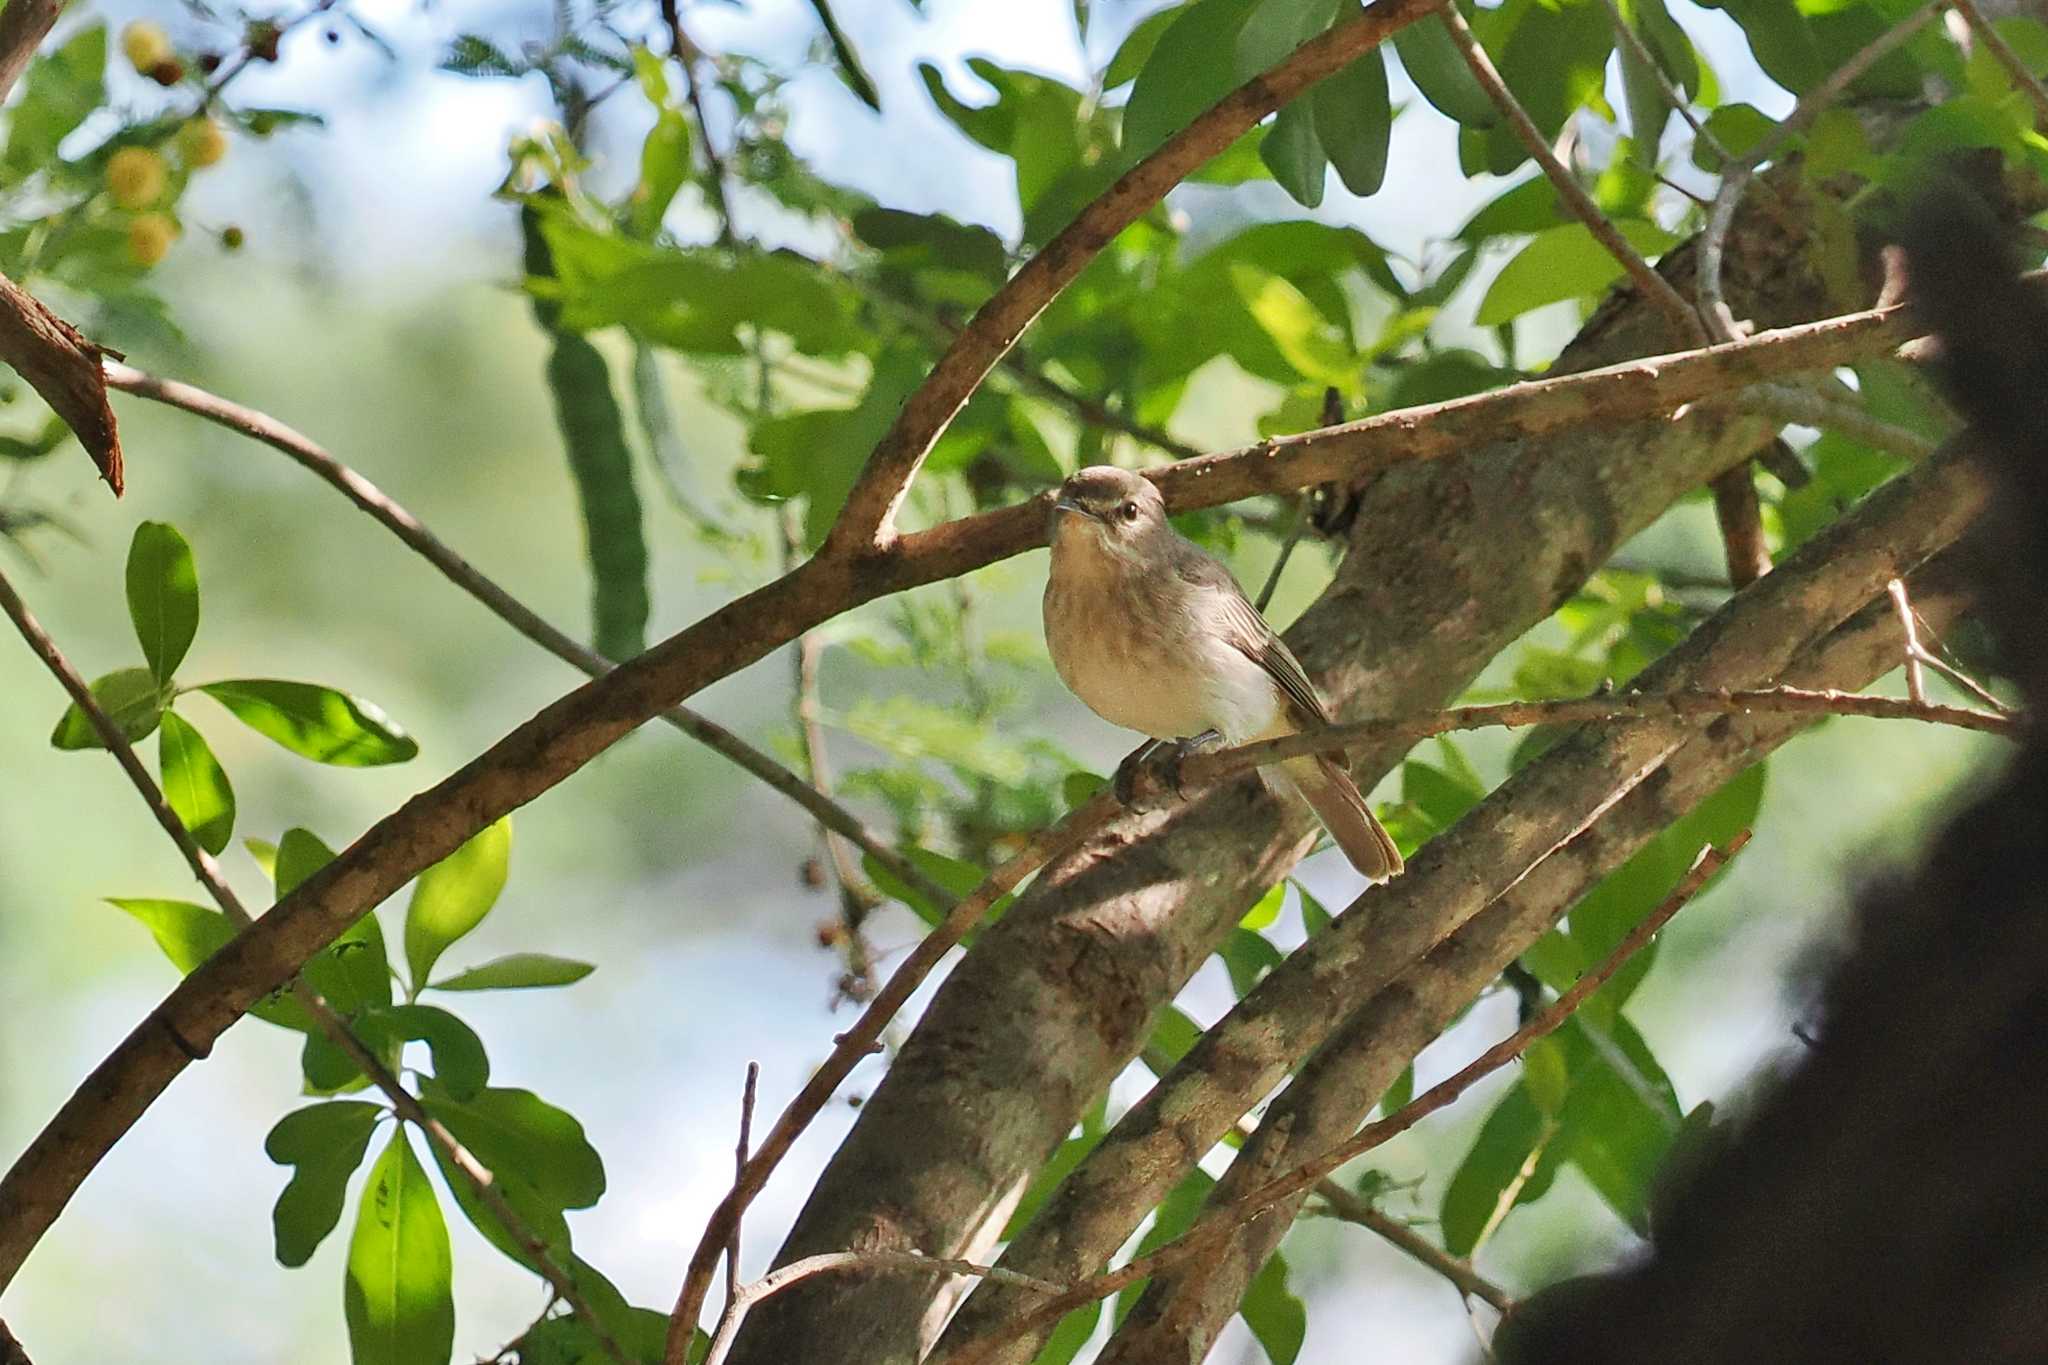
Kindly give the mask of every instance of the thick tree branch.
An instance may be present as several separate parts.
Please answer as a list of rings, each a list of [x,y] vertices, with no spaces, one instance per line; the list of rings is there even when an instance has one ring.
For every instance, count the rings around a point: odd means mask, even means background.
[[[827,542],[827,553],[861,556],[891,548],[896,542],[895,514],[931,447],[978,386],[1030,324],[1109,242],[1146,212],[1186,176],[1231,145],[1262,118],[1373,49],[1385,38],[1427,12],[1431,0],[1377,0],[1361,12],[1304,44],[1279,63],[1244,83],[1143,159],[1061,231],[980,308],[919,389],[910,396],[855,483]]]
[[[995,904],[1048,862],[1062,856],[1101,828],[1117,811],[1116,801],[1105,792],[1072,811],[1055,825],[1034,835],[970,894],[954,904],[944,920],[913,949],[852,1026],[837,1037],[834,1051],[806,1083],[742,1167],[730,1192],[714,1211],[692,1257],[670,1321],[666,1365],[684,1365],[719,1253],[737,1228],[745,1210],[796,1141],[856,1065],[875,1050],[886,1027],[935,968]]]
[[[0,1322],[0,1365],[33,1365],[25,1350],[9,1330],[4,1322]]]
[[[106,383],[101,370],[102,349],[11,280],[0,275],[0,360],[15,370],[70,427],[116,497],[124,488],[123,456],[117,428],[106,397]],[[23,1],[13,0],[5,14]]]
[[[360,914],[489,823],[551,788],[653,715],[788,642],[804,629],[879,596],[958,574],[1043,542],[1043,503],[960,520],[902,540],[890,553],[849,563],[827,554],[721,608],[630,662],[558,700],[474,760],[381,822],[181,985],[107,1057],[0,1181],[0,1288],[103,1154],[191,1059],[189,1050],[169,1046],[167,1026],[202,1050],[253,1003],[277,987]],[[1570,376],[1535,394],[1521,385],[1481,400],[1461,400],[1168,467],[1158,478],[1177,508],[1208,506],[1250,495],[1357,476],[1372,463],[1463,454],[1485,441],[1664,412],[1725,387],[1881,353],[1909,335],[1907,320],[1895,309],[1853,314],[1753,338],[1740,346],[1611,368],[1604,379]]]
[[[612,1361],[625,1365],[625,1358],[571,1276],[496,1188],[494,1175],[439,1122],[430,1116],[384,1062],[307,982],[295,976],[290,987],[292,995],[322,1031],[390,1101],[395,1112],[442,1148],[510,1238],[527,1252],[531,1265],[589,1328]],[[174,811],[127,738],[92,693],[90,687],[28,609],[4,574],[0,574],[0,609],[79,709],[224,916],[242,931],[254,922],[210,855],[198,843]]]
[[[1744,830],[1723,849],[1706,847],[1667,898],[1628,933],[1604,961],[1587,972],[1552,1005],[1458,1071],[1386,1118],[1371,1124],[1316,1158],[1263,1184],[1232,1203],[1212,1210],[1181,1236],[1113,1271],[1079,1283],[1020,1315],[1006,1331],[1030,1339],[1050,1331],[1068,1311],[1102,1299],[1225,1241],[1243,1224],[1307,1189],[1342,1165],[1394,1137],[1457,1100],[1475,1083],[1521,1056],[1529,1045],[1553,1032],[1682,908],[1751,836]],[[1013,1357],[1003,1336],[993,1333],[935,1357],[934,1365],[980,1365]]]
[[[1264,1180],[1262,1174],[1327,1148],[1357,1128],[1398,1073],[1570,907],[1682,815],[1809,723],[1794,714],[1732,720],[1708,727],[1667,760],[1654,779],[1638,785],[1583,834],[1546,859],[1493,904],[1464,924],[1420,964],[1355,1011],[1266,1109],[1261,1124],[1211,1194],[1211,1202],[1225,1203]],[[1167,1354],[1199,1359],[1287,1229],[1286,1219],[1269,1218],[1243,1228],[1228,1249],[1155,1278],[1107,1347],[1101,1365],[1117,1365]],[[1895,615],[1881,598],[1799,656],[1780,676],[1806,687],[1862,687],[1896,667],[1900,638]],[[1967,600],[1953,552],[1913,575],[1932,620],[1946,623],[1961,613]]]
[[[1009,1246],[1002,1264],[1043,1278],[1073,1280],[1096,1273],[1191,1164],[1336,1027],[1328,1002],[1367,999],[1644,781],[1693,731],[1683,723],[1651,721],[1580,732],[1510,778],[1471,814],[1419,851],[1406,876],[1360,897],[1325,931],[1276,968],[1190,1050],[1180,1064],[1118,1122]],[[1746,589],[1643,677],[1643,688],[1741,686],[1776,674],[1805,642],[1831,629],[1884,589],[1883,585],[1950,542],[1984,505],[1986,486],[1967,457],[1954,450],[1902,476],[1806,545],[1785,566]],[[1018,1310],[1012,1295],[986,1284],[968,1299],[946,1334],[951,1346],[993,1333]],[[1006,1358],[1030,1359],[1029,1341],[1015,1340]]]
[[[0,8],[0,101],[4,101],[33,58],[39,46],[65,8],[66,0],[6,0],[4,8]]]

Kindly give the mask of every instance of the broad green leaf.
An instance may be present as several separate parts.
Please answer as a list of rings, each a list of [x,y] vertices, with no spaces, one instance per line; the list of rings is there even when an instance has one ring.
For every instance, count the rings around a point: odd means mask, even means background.
[[[291,1178],[275,1203],[272,1219],[277,1260],[288,1268],[304,1265],[327,1234],[337,1225],[343,1209],[347,1182],[364,1157],[377,1120],[386,1112],[380,1105],[357,1101],[332,1101],[296,1110],[279,1120],[265,1139],[264,1152],[274,1163],[294,1167]]]
[[[243,845],[266,877],[275,883],[278,848],[275,843],[254,836],[244,837]]]
[[[1329,926],[1333,918],[1325,906],[1301,883],[1297,881],[1293,883],[1301,909],[1305,936],[1314,937]]]
[[[404,934],[407,963],[415,991],[428,980],[433,966],[445,949],[475,928],[495,904],[507,881],[512,835],[508,816],[479,832],[452,854],[429,868],[418,877],[408,908]]]
[[[1239,926],[1243,930],[1255,932],[1267,928],[1277,921],[1285,900],[1285,895],[1288,883],[1283,880],[1264,893],[1240,919]]]
[[[628,201],[629,223],[634,234],[645,239],[655,236],[675,195],[688,178],[691,167],[691,138],[688,122],[678,109],[662,108],[641,146],[640,180]]]
[[[335,766],[364,767],[408,761],[418,753],[418,744],[373,704],[323,685],[268,679],[232,679],[203,685],[198,689],[215,699],[245,724],[288,749],[310,759]]]
[[[1623,275],[1623,267],[1582,223],[1569,223],[1540,232],[1501,270],[1482,301],[1474,322],[1480,326],[1495,326],[1543,305],[1598,294]],[[1676,239],[1655,224],[1637,220],[1624,220],[1614,224],[1623,237],[1640,252],[1653,256],[1667,250]]]
[[[161,950],[183,976],[189,974],[236,935],[235,926],[220,912],[185,901],[142,898],[108,898],[109,903],[132,916],[148,928]]]
[[[581,1125],[572,1116],[522,1089],[490,1088],[468,1101],[458,1102],[430,1085],[421,1101],[470,1150],[493,1171],[513,1175],[531,1185],[538,1195],[559,1209],[585,1208],[595,1204],[605,1189],[603,1161],[585,1138]]]
[[[489,1062],[478,1034],[456,1016],[438,1007],[414,1004],[403,1004],[372,1011],[390,1037],[403,1041],[421,1040],[428,1045],[432,1057],[434,1081],[457,1103],[476,1099],[489,1079]]]
[[[1068,1365],[1090,1341],[1099,1326],[1103,1309],[1101,1301],[1074,1310],[1063,1317],[1031,1365]]]
[[[1470,1254],[1504,1202],[1529,1202],[1547,1189],[1555,1159],[1545,1159],[1556,1130],[1554,1122],[1546,1119],[1523,1085],[1517,1084],[1508,1090],[1484,1122],[1474,1144],[1447,1184],[1441,1207],[1440,1222],[1446,1249],[1458,1257]]]
[[[1367,52],[1313,88],[1309,95],[1314,109],[1316,135],[1322,151],[1348,190],[1364,198],[1379,192],[1385,176],[1393,117],[1384,58],[1377,48]]]
[[[1507,0],[1500,7],[1473,11],[1471,24],[1508,85],[1547,140],[1555,138],[1570,115],[1583,105],[1612,120],[1604,95],[1606,72],[1614,38],[1606,8],[1589,0],[1553,4],[1542,0]],[[1461,137],[1461,159],[1467,172],[1483,169],[1499,175],[1509,173],[1529,159],[1526,149],[1511,128],[1501,121],[1483,131],[1467,129]]]
[[[821,544],[869,453],[889,428],[900,405],[923,379],[928,364],[920,351],[900,346],[884,351],[856,408],[818,409],[780,416],[756,423],[749,433],[749,447],[758,460],[738,474],[739,487],[750,497],[770,502],[799,497],[805,498],[805,543],[809,549]]]
[[[165,711],[163,695],[152,672],[146,668],[123,668],[101,676],[90,685],[92,697],[131,744],[153,733]],[[86,713],[74,703],[66,708],[51,736],[50,743],[61,751],[105,748]]]
[[[1704,127],[1726,148],[1730,155],[1738,158],[1746,156],[1777,127],[1776,122],[1751,105],[1740,103],[1724,104],[1710,113],[1704,121]],[[1702,142],[1695,142],[1693,154],[1694,164],[1704,170],[1714,171],[1720,168],[1710,148]]]
[[[1125,162],[1134,162],[1147,155],[1238,84],[1235,63],[1236,37],[1255,0],[1197,0],[1181,9],[1157,39],[1136,80],[1124,110],[1122,136]]]
[[[188,543],[172,525],[145,520],[136,528],[126,562],[126,592],[131,621],[150,669],[159,685],[168,686],[195,636],[199,614],[199,596],[194,559]]]
[[[386,1006],[392,1001],[389,962],[381,925],[374,912],[367,912],[306,964],[303,974],[308,984],[342,1015],[347,1016],[366,1006]],[[334,853],[310,831],[296,827],[287,831],[278,845],[274,863],[274,878],[279,901],[294,892],[303,882],[334,859]]]
[[[1169,1005],[1163,1011],[1148,1042],[1147,1051],[1157,1050],[1168,1063],[1177,1063],[1201,1036],[1201,1029],[1178,1007]]]
[[[1248,994],[1263,976],[1281,963],[1282,957],[1278,949],[1260,935],[1244,929],[1236,929],[1228,936],[1218,950],[1236,993],[1240,998]]]
[[[1509,188],[1475,213],[1457,233],[1459,241],[1478,244],[1491,237],[1529,235],[1558,225],[1568,218],[1560,203],[1557,190],[1545,176],[1539,174]]]
[[[560,1263],[569,1256],[573,1238],[560,1205],[540,1196],[518,1173],[495,1164],[483,1154],[472,1150],[472,1155],[492,1173],[492,1183],[524,1225],[544,1244],[551,1258]],[[471,1178],[457,1167],[437,1143],[428,1145],[445,1183],[468,1222],[495,1248],[513,1262],[534,1269],[535,1259],[531,1248],[514,1239],[477,1192]],[[583,1355],[571,1356],[568,1365],[580,1365]]]
[[[451,1253],[445,1224],[433,1189],[400,1127],[380,1155],[361,1194],[344,1286],[344,1305],[354,1365],[448,1365],[452,1353],[454,1326]]]
[[[281,899],[295,891],[305,880],[334,860],[335,854],[318,836],[303,828],[295,827],[286,831],[272,852],[271,873],[277,898]]]
[[[592,577],[593,646],[613,661],[629,660],[645,649],[645,630],[650,611],[648,557],[632,463],[607,364],[595,347],[579,333],[558,332],[545,371],[573,480],[578,492]]]
[[[1288,1286],[1288,1267],[1283,1255],[1276,1251],[1267,1260],[1248,1288],[1238,1310],[1272,1365],[1294,1365],[1304,1341],[1307,1327],[1307,1311],[1304,1303]]]
[[[10,112],[4,165],[16,179],[47,167],[56,160],[57,146],[95,110],[108,102],[104,79],[108,36],[103,24],[95,23],[83,28],[59,46],[36,57],[27,70],[23,93]]]
[[[881,253],[890,266],[920,273],[933,267],[970,274],[989,285],[999,284],[1007,274],[1006,254],[1002,239],[985,227],[961,223],[945,215],[917,213],[877,206],[854,216],[851,226],[858,239]]]
[[[1313,100],[1299,98],[1279,112],[1260,148],[1261,159],[1278,183],[1299,203],[1308,208],[1318,207],[1324,195],[1328,160],[1317,134]]]
[[[431,989],[457,991],[553,987],[571,984],[590,974],[594,969],[592,964],[540,953],[517,953],[500,957],[430,984]]]
[[[1233,264],[1229,271],[1232,286],[1245,307],[1299,375],[1314,382],[1348,389],[1355,384],[1358,365],[1346,339],[1304,292],[1281,276],[1248,264]]]
[[[1101,87],[1106,91],[1112,91],[1134,80],[1151,57],[1165,31],[1180,17],[1182,6],[1170,5],[1142,19],[1131,31],[1105,68]]]
[[[236,814],[235,796],[228,778],[199,733],[175,713],[167,710],[162,714],[159,741],[160,770],[166,800],[198,844],[213,856],[222,853],[231,837]]]
[[[1445,26],[1433,17],[1427,17],[1402,27],[1393,36],[1394,47],[1408,76],[1425,99],[1439,111],[1463,126],[1481,129],[1492,127],[1500,117],[1498,110],[1477,81]]]
[[[1239,81],[1253,77],[1286,58],[1304,42],[1330,27],[1338,12],[1338,0],[1258,0],[1241,25],[1236,36],[1235,73]]]

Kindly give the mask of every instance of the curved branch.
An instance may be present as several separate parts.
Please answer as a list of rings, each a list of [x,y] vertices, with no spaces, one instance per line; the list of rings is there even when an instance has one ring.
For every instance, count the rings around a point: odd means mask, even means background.
[[[1285,59],[1232,91],[1122,176],[1108,191],[1094,200],[981,307],[916,392],[911,395],[861,471],[828,538],[826,552],[859,556],[887,550],[898,540],[893,518],[932,446],[971,395],[1032,322],[1105,246],[1193,171],[1223,151],[1267,115],[1368,52],[1395,31],[1427,14],[1433,0],[1376,0],[1355,17],[1306,42]]]

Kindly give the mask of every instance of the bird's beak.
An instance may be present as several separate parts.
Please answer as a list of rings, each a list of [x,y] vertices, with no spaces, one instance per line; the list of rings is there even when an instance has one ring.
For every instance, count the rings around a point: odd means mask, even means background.
[[[1064,512],[1076,514],[1086,518],[1099,520],[1097,515],[1077,501],[1067,496],[1062,495],[1056,499],[1054,506],[1055,512]]]

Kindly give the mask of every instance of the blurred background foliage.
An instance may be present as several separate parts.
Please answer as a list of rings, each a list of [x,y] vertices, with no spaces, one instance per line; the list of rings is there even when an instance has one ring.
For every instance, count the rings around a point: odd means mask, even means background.
[[[685,66],[665,15],[647,3],[425,6],[334,0],[276,13],[184,6],[81,6],[65,19],[15,95],[0,156],[0,268],[133,361],[276,413],[379,482],[512,592],[610,657],[626,658],[816,546],[868,449],[976,304],[1130,164],[1229,88],[1340,17],[1337,0],[684,5]],[[795,808],[673,734],[650,728],[439,870],[331,953],[329,992],[447,1115],[527,1175],[526,1211],[608,1276],[603,1305],[630,1346],[725,1186],[743,1062],[763,1062],[763,1107],[777,1108],[829,1046],[835,1022],[935,912],[876,870],[827,860]],[[1144,464],[1360,415],[1477,392],[1540,371],[1620,272],[1530,168],[1436,24],[1420,24],[1244,138],[1124,234],[1054,304],[948,431],[911,495],[914,523],[1012,503],[1091,461]],[[123,669],[136,730],[253,906],[575,681],[274,453],[170,410],[120,400],[131,492],[115,505],[31,394],[0,392],[0,557],[62,644],[93,677]],[[1599,887],[1396,1086],[1425,1087],[1602,954],[1665,892],[1701,841],[1755,822],[1758,840],[1718,888],[1517,1072],[1381,1151],[1349,1183],[1518,1294],[1611,1259],[1644,1234],[1647,1196],[1671,1152],[1789,1048],[1803,1003],[1780,986],[1831,933],[1847,876],[1909,855],[1926,813],[1985,759],[1973,737],[1834,722],[1753,770]],[[407,1322],[421,1359],[491,1357],[549,1311],[544,1286],[466,1225],[464,1202],[373,1126],[352,1068],[277,1006],[180,1081],[93,1178],[9,1295],[7,1319],[40,1359],[346,1360],[367,1360],[365,1185],[446,1213],[448,1250],[416,1247],[407,1274],[439,1307]],[[1056,689],[1036,633],[1037,555],[859,610],[818,630],[809,672],[834,788],[956,888],[1096,785],[1125,742]],[[62,700],[24,650],[0,647],[0,1147],[13,1152],[170,981],[150,937],[186,969],[223,937],[112,765],[50,747]],[[1597,0],[1512,0],[1470,18],[1521,99],[1638,247],[1655,254],[1695,230],[1723,151],[1739,156],[1844,58],[1911,9],[1892,0],[1622,5],[1667,79],[1653,79]],[[1862,78],[1856,97],[1903,108],[1880,145],[1846,112],[1803,135],[1799,171],[1845,206],[1843,242],[1878,221],[1917,151],[1985,147],[2026,178],[2047,150],[2005,73],[1934,24]],[[1342,1360],[1363,1331],[1396,1359],[1461,1359],[1472,1339],[1451,1289],[1357,1230],[1306,1222],[1256,1286],[1219,1359]],[[1725,596],[1708,508],[1680,504],[1482,678],[1475,698],[1571,696],[1631,678]],[[1341,860],[1318,854],[1255,906],[1147,1053],[1166,1060],[1356,890]],[[1475,803],[1535,742],[1479,735],[1425,744],[1375,794],[1409,850]],[[1289,500],[1183,518],[1252,587],[1280,572],[1270,614],[1284,624],[1320,589],[1331,560]],[[1845,437],[1794,432],[1809,480],[1761,479],[1774,544],[1793,546],[1898,466]],[[811,762],[789,657],[711,688],[701,705],[801,769]],[[850,1113],[815,1127],[749,1220],[748,1271],[759,1270]],[[180,679],[302,679],[332,690],[266,725],[179,691]],[[1852,377],[1879,416],[1932,433],[1942,415],[1896,371],[1871,365]],[[1146,1082],[1137,1067],[1049,1165],[1026,1210]],[[133,607],[136,578],[205,624],[166,662],[163,608]],[[575,1360],[589,1345],[557,1320],[520,1345],[523,1360]],[[2014,18],[2000,28],[2036,71],[2048,66],[2048,29]],[[1200,1207],[1201,1178],[1161,1206],[1156,1242]],[[1084,1353],[1091,1316],[1048,1355]],[[1680,90],[1712,138],[1671,117]]]

